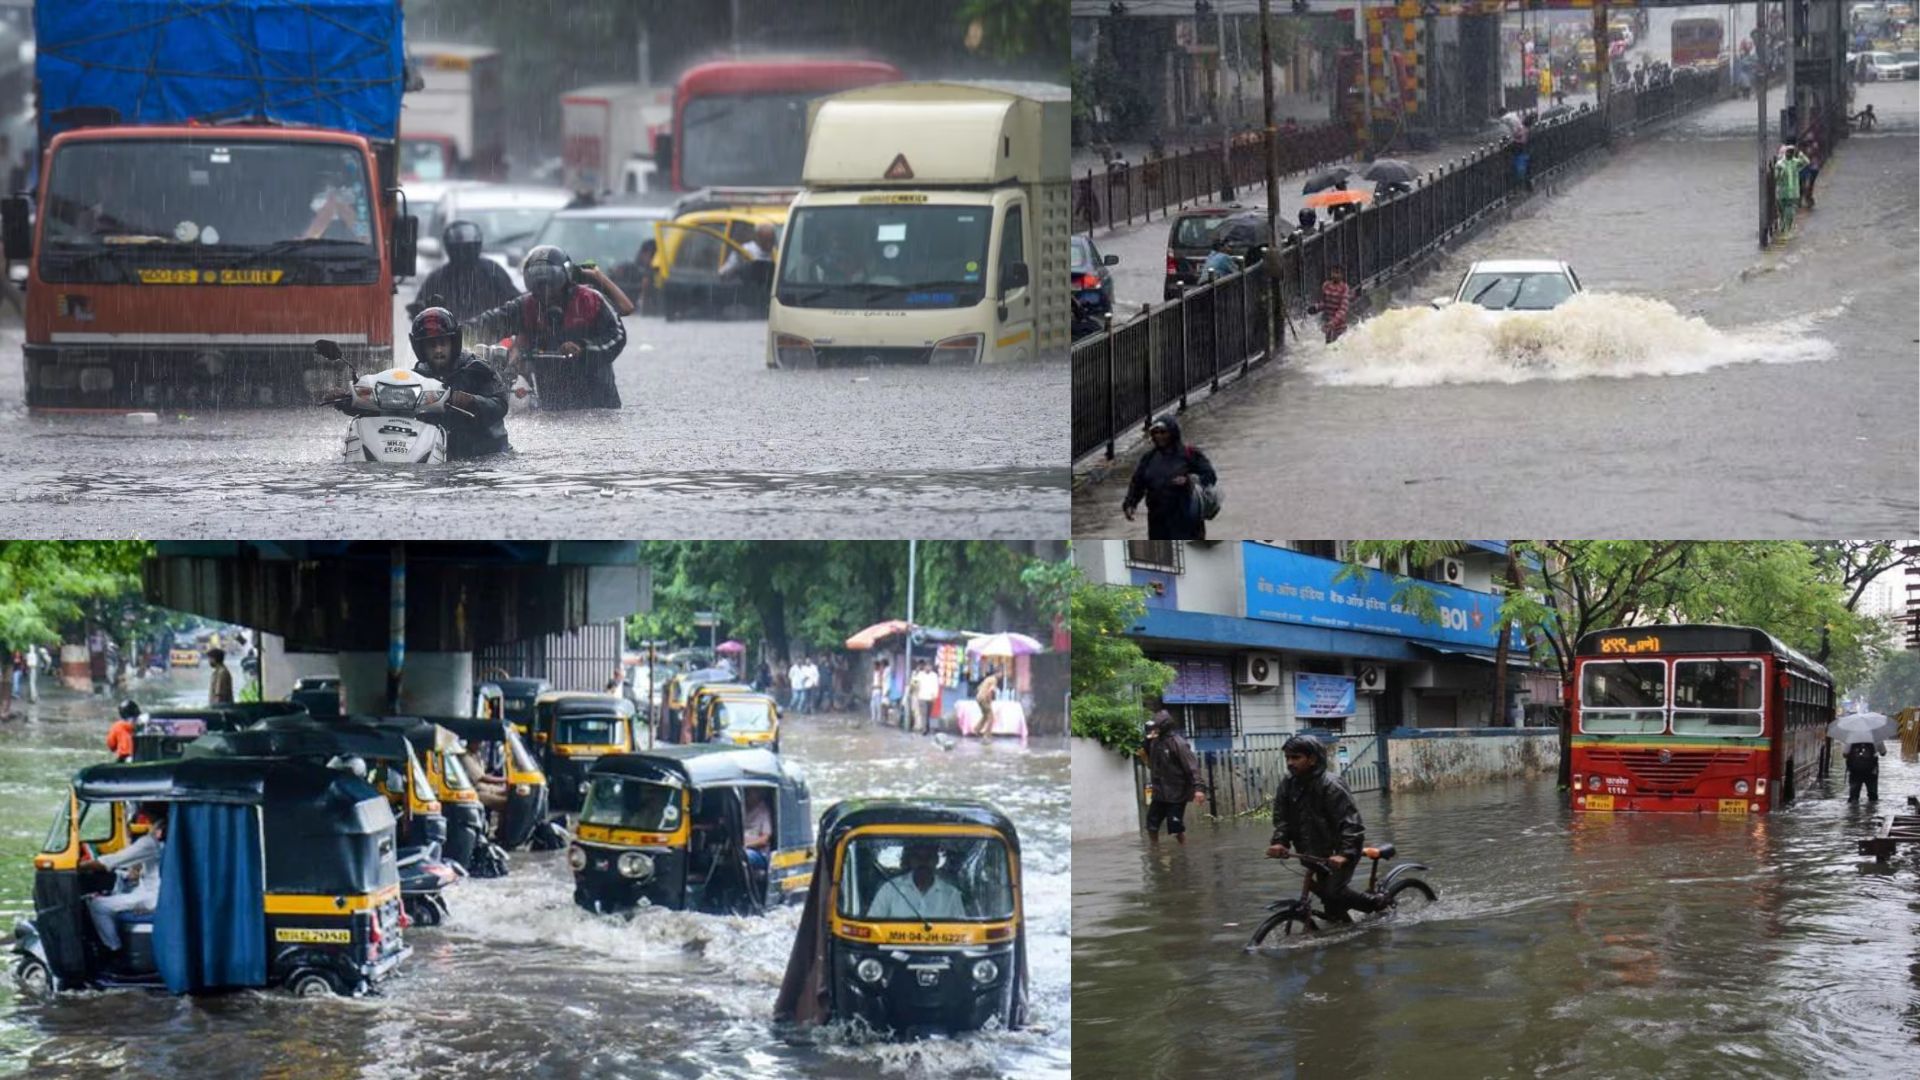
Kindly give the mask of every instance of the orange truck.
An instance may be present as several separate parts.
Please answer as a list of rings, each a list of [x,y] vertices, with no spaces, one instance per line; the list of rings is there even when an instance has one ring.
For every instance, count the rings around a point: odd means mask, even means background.
[[[394,282],[413,273],[416,221],[407,215],[397,181],[395,146],[405,74],[402,15],[399,0],[256,0],[246,5],[185,5],[166,0],[42,0],[36,7],[39,154],[33,191],[0,202],[0,236],[9,259],[26,262],[25,403],[36,413],[308,404],[327,388],[344,385],[345,373],[313,356],[312,342],[327,337],[363,372],[392,364]]]

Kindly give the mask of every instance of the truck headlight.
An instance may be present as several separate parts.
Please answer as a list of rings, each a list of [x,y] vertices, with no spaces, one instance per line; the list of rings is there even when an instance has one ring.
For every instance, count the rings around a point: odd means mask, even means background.
[[[807,339],[794,335],[782,333],[775,336],[775,355],[777,365],[781,367],[816,367],[816,358],[812,343]]]
[[[581,871],[586,867],[588,858],[583,848],[577,845],[572,845],[569,849],[567,859],[572,870]]]
[[[863,982],[871,984],[879,982],[883,973],[883,968],[879,961],[873,958],[866,958],[859,961],[855,969],[856,976]]]
[[[985,986],[992,983],[999,973],[998,965],[992,959],[983,959],[976,962],[972,968],[972,977],[977,984]]]
[[[654,870],[654,861],[648,854],[637,852],[628,852],[622,854],[617,861],[618,872],[624,877],[638,879],[650,877]]]
[[[1749,790],[1749,782],[1743,779],[1735,782],[1734,787],[1734,793],[1741,795],[1745,795]]]
[[[978,362],[984,340],[984,335],[976,333],[957,336],[941,340],[934,345],[930,353],[931,362],[937,364],[945,363],[970,364]]]

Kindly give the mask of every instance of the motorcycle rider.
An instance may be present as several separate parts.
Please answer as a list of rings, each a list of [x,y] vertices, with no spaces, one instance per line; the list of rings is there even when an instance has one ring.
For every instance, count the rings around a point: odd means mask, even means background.
[[[1286,858],[1298,852],[1326,859],[1332,870],[1313,869],[1313,892],[1321,899],[1330,920],[1347,923],[1349,909],[1375,913],[1384,905],[1380,897],[1350,887],[1364,841],[1364,823],[1346,785],[1328,772],[1325,746],[1313,735],[1295,734],[1282,745],[1288,773],[1278,787],[1273,806],[1274,829],[1266,855],[1271,858]]]
[[[419,286],[415,301],[408,305],[408,315],[417,316],[429,306],[444,306],[461,322],[513,299],[517,293],[505,268],[481,256],[483,233],[476,223],[457,219],[446,227],[441,237],[448,261],[427,276]]]
[[[565,400],[589,408],[620,408],[621,402],[611,365],[626,346],[626,329],[610,303],[597,289],[576,282],[576,267],[562,249],[552,245],[540,245],[528,253],[522,267],[527,293],[464,321],[486,341],[512,334],[516,361],[523,365],[528,352],[559,353],[579,360],[578,380],[565,388],[541,387],[543,401]]]
[[[448,459],[473,458],[510,450],[504,419],[509,407],[508,388],[493,367],[460,348],[460,325],[446,308],[429,307],[414,317],[409,335],[416,361],[414,371],[442,382],[450,392],[443,414],[427,417],[446,429]],[[335,407],[350,415],[357,415],[353,397],[338,400]]]

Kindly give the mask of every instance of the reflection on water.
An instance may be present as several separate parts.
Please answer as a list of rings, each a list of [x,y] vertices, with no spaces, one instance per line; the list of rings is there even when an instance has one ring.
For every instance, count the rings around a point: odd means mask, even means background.
[[[1370,922],[1305,943],[1242,951],[1267,902],[1298,892],[1298,876],[1261,856],[1271,825],[1255,818],[1193,829],[1189,844],[1149,850],[1132,838],[1081,843],[1074,895],[1077,1063],[1086,1075],[1485,1076],[1505,1075],[1714,1076],[1913,1075],[1920,1066],[1920,862],[1903,853],[1885,875],[1853,852],[1873,812],[1818,793],[1794,810],[1754,820],[1692,816],[1573,817],[1549,781],[1430,793],[1358,796],[1373,841],[1392,840],[1404,858],[1427,863],[1441,901],[1412,917]],[[1887,758],[1880,808],[1890,811],[1920,789],[1920,767]]]
[[[807,767],[817,814],[838,799],[860,795],[944,795],[988,799],[1007,811],[1021,831],[1034,1016],[1031,1028],[909,1045],[867,1045],[830,1029],[811,1044],[783,1044],[770,1031],[771,1007],[799,919],[797,906],[757,919],[652,910],[633,920],[592,916],[574,907],[564,852],[515,852],[509,877],[461,883],[444,928],[409,932],[415,954],[379,999],[298,1001],[268,991],[192,999],[125,993],[71,995],[49,1006],[17,1001],[10,976],[0,986],[0,1072],[103,1078],[130,1068],[142,1076],[202,1078],[248,1067],[301,1078],[536,1076],[696,1077],[1067,1076],[1070,1050],[1067,756],[1064,750],[964,743],[944,752],[932,741],[823,716],[788,721],[787,753]],[[0,922],[31,909],[31,854],[42,842],[60,789],[76,768],[101,758],[109,703],[66,700],[42,707],[40,720],[0,728]],[[147,687],[140,699],[157,705],[160,695]]]

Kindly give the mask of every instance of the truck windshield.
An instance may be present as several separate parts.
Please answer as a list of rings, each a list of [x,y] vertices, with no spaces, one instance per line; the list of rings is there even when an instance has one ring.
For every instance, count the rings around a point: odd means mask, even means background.
[[[807,102],[820,93],[792,91],[767,94],[693,97],[683,105],[680,136],[674,152],[680,156],[680,185],[684,190],[713,186],[796,186],[800,180],[806,147]]]
[[[889,204],[801,208],[791,218],[780,260],[779,302],[787,306],[877,309],[972,307],[984,298],[988,239],[993,210],[985,205]]]
[[[235,141],[223,144],[196,140],[111,140],[63,145],[50,168],[41,259],[41,275],[55,281],[146,281],[142,268],[214,271],[244,267],[265,272],[246,283],[367,282],[380,272],[373,220],[379,208],[372,198],[363,156],[351,147],[321,144]]]

